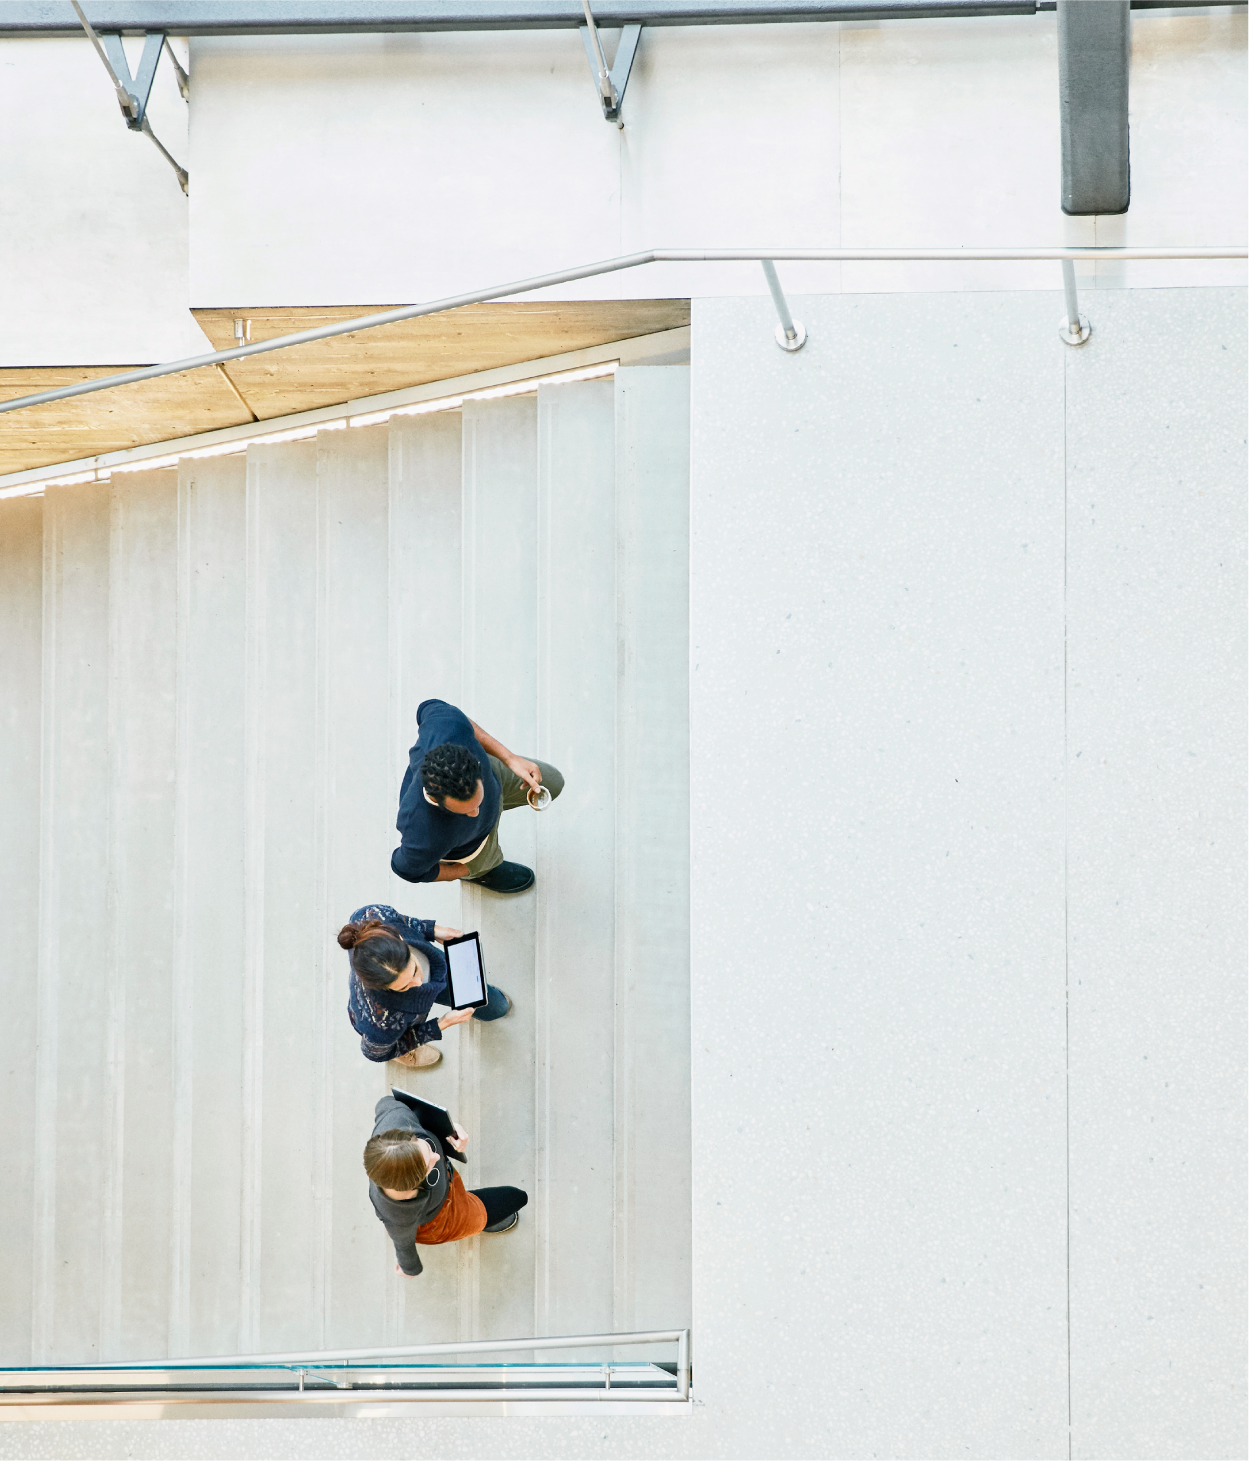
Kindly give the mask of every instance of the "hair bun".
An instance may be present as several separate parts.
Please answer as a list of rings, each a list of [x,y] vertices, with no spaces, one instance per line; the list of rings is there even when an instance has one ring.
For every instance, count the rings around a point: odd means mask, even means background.
[[[351,950],[361,943],[372,938],[394,938],[395,936],[381,918],[365,918],[362,922],[350,922],[343,926],[337,936],[338,945],[346,950]]]

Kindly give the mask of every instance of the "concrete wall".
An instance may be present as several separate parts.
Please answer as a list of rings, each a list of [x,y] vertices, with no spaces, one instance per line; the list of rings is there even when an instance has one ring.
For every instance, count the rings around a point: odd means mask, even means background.
[[[0,157],[0,365],[121,364],[176,358],[205,348],[203,334],[188,316],[188,205],[174,172],[148,139],[127,129],[105,70],[85,37],[81,40],[0,40],[0,133],[9,140]],[[149,107],[152,128],[172,154],[186,165],[188,115],[166,56],[159,64]],[[137,67],[143,41],[125,42],[131,69]],[[188,47],[175,41],[185,66]]]
[[[190,351],[186,305],[383,304],[435,297],[644,247],[762,245],[1206,244],[1245,241],[1245,12],[1135,16],[1132,82],[1132,211],[1123,219],[1065,219],[1059,210],[1057,75],[1054,17],[644,31],[619,130],[602,122],[576,32],[193,41],[190,132],[165,61],[158,76],[154,127],[192,172],[189,204],[156,149],[124,128],[105,74],[84,40],[0,41],[0,112],[6,135],[24,138],[0,160],[7,219],[0,226],[0,278],[12,295],[0,310],[0,365],[146,362]],[[1054,265],[840,266],[787,266],[784,280],[797,292],[1054,288]],[[565,297],[761,293],[757,266],[664,266],[563,291]],[[1241,282],[1240,264],[1112,269],[1102,283]]]
[[[696,856],[693,883],[695,1029],[694,1081],[696,1133],[722,1120],[722,1132],[695,1147],[697,1196],[765,1108],[783,1131],[784,1188],[768,1204],[727,1203],[707,1214],[714,1248],[742,1255],[734,1289],[695,1280],[702,1375],[715,1389],[766,1353],[774,1387],[775,1455],[1054,1456],[1066,1453],[1063,801],[1063,364],[1050,300],[1028,293],[977,298],[900,296],[800,302],[811,340],[792,360],[771,343],[767,306],[711,301],[696,311],[693,418],[693,815]],[[726,975],[736,990],[757,977],[770,994],[742,1042],[716,1016]],[[727,746],[740,773],[740,800],[723,796]],[[749,934],[729,911],[759,909]]]

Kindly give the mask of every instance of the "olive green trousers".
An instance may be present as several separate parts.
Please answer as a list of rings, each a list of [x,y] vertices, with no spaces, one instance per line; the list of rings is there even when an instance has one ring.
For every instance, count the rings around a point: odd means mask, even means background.
[[[466,880],[480,878],[505,860],[499,845],[499,827],[503,812],[527,805],[528,784],[496,758],[490,755],[490,762],[500,783],[502,793],[500,814],[485,843],[467,865]],[[534,760],[540,770],[542,783],[550,792],[553,800],[559,796],[564,786],[564,778],[556,767],[535,758],[525,758]]]

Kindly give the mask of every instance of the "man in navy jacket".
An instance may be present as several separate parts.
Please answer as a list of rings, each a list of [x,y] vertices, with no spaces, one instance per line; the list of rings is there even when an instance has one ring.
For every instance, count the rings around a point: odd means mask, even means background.
[[[442,700],[426,700],[417,709],[418,735],[402,785],[397,825],[402,841],[390,859],[394,873],[412,883],[465,879],[498,893],[517,893],[534,885],[534,871],[521,864],[504,860],[498,841],[498,826],[502,811],[525,805],[531,791],[536,799],[544,789],[553,800],[563,790],[563,776],[553,765],[517,756],[455,707]]]

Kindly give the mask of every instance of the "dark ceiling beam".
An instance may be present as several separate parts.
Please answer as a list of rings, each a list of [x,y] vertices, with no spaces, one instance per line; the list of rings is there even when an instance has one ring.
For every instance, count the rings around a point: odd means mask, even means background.
[[[1128,211],[1130,199],[1129,114],[1130,0],[1057,0],[1061,149],[1061,210],[1068,215],[1122,214]]]
[[[585,18],[578,0],[353,0],[170,0],[85,0],[85,10],[96,31],[196,36],[494,30],[580,28]],[[593,13],[600,27],[613,28],[629,24],[677,26],[1031,15],[1055,8],[1056,0],[594,0]],[[80,34],[79,23],[68,0],[0,0],[0,36]],[[1209,0],[1130,0],[1134,8],[1191,7]],[[1229,5],[1239,0],[1215,0]]]
[[[580,28],[586,22],[580,0],[364,0],[360,3],[319,3],[315,0],[191,0],[96,0],[85,7],[96,30],[155,31],[187,36]],[[612,28],[631,23],[666,26],[960,15],[1034,14],[1037,0],[852,0],[675,0],[594,0],[593,11],[598,26]],[[6,0],[0,7],[0,35],[17,31],[72,34],[72,7],[57,0]]]

